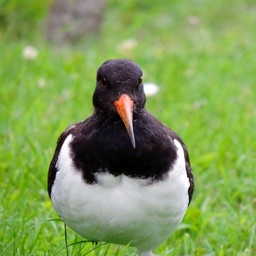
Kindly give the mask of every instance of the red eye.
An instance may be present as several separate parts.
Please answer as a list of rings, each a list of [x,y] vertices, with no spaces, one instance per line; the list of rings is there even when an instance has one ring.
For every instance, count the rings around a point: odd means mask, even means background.
[[[137,85],[137,88],[139,88],[139,87],[142,83],[142,78],[139,78]]]
[[[107,86],[107,81],[105,77],[103,77],[101,81],[102,81],[102,86],[105,87]]]

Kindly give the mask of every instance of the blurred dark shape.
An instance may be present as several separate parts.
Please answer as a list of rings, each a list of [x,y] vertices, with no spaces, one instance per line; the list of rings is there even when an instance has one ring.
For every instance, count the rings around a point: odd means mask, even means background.
[[[48,21],[46,33],[46,39],[54,43],[61,44],[76,42],[87,37],[89,35],[98,34],[103,17],[104,12],[105,8],[105,0],[54,0],[51,6]]]

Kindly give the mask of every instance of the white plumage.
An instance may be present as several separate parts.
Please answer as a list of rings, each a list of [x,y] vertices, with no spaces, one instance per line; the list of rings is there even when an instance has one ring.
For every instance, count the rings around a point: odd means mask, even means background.
[[[180,223],[187,209],[189,198],[188,194],[189,182],[186,171],[184,153],[183,149],[180,143],[175,138],[174,142],[177,149],[177,158],[172,168],[163,181],[155,181],[128,177],[124,175],[114,176],[108,173],[99,172],[96,176],[97,183],[93,184],[87,184],[83,179],[81,171],[75,169],[70,154],[70,143],[73,139],[73,135],[70,134],[62,145],[56,166],[57,172],[52,189],[51,198],[54,207],[66,224],[79,234],[89,240],[96,241],[103,241],[125,245],[129,244],[138,248],[140,256],[148,256],[152,255],[151,250],[165,241],[177,227]]]

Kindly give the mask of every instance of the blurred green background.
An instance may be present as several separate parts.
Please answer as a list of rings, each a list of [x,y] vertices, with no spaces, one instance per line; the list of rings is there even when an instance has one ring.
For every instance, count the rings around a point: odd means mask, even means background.
[[[178,229],[165,243],[155,250],[156,255],[224,255],[251,256],[256,255],[256,191],[255,187],[256,179],[255,171],[256,133],[256,2],[252,0],[243,0],[139,1],[134,0],[122,1],[110,0],[106,2],[105,10],[99,33],[87,35],[81,41],[64,44],[54,44],[47,41],[45,35],[51,1],[11,0],[0,0],[0,192],[0,255],[66,255],[63,223],[52,219],[58,218],[48,198],[46,183],[49,163],[54,152],[56,140],[62,131],[70,124],[84,119],[92,113],[91,95],[94,89],[97,68],[108,58],[130,58],[137,62],[144,71],[144,82],[155,82],[159,87],[159,93],[147,99],[147,110],[156,116],[179,134],[187,144],[194,172],[196,187],[194,197],[183,222]],[[77,243],[83,239],[68,228],[69,255],[137,255],[133,248],[101,244],[97,246],[87,243]]]

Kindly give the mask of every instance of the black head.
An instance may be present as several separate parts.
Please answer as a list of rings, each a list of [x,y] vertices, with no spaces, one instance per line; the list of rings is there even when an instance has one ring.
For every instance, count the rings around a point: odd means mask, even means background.
[[[123,94],[128,94],[134,103],[134,112],[144,107],[146,98],[145,97],[142,81],[142,77],[143,73],[140,67],[134,62],[128,59],[112,59],[108,60],[101,65],[97,72],[97,82],[95,91],[93,97],[93,103],[96,110],[107,112],[112,111],[116,111],[115,107],[113,103]]]
[[[143,87],[142,81],[142,77],[143,73],[139,66],[134,62],[130,60],[126,59],[112,59],[103,63],[97,72],[97,82],[95,91],[93,97],[93,102],[95,109],[95,111],[107,114],[114,114],[118,113],[123,121],[130,137],[133,145],[135,148],[135,142],[133,132],[133,113],[138,112],[144,108],[145,103],[146,99]]]

